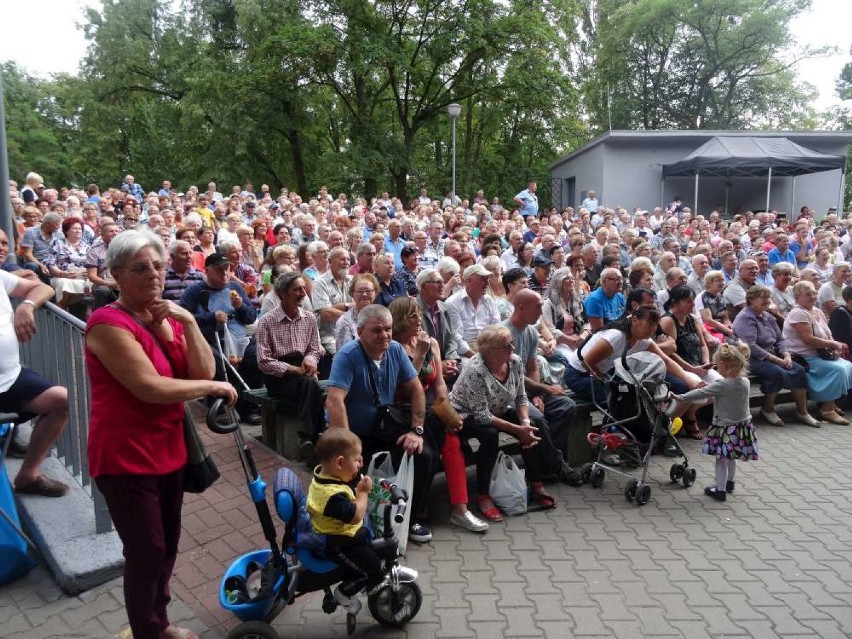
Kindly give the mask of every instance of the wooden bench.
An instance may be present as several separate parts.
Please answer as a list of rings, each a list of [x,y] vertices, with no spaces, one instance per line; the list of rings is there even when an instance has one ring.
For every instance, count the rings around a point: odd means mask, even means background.
[[[270,397],[266,388],[248,390],[243,396],[245,400],[259,407],[261,415],[262,439],[265,444],[287,459],[295,461],[299,459],[299,433],[301,423],[295,412],[291,400]],[[585,438],[592,428],[593,420],[598,424],[602,418],[591,402],[574,399],[577,405],[577,417],[569,435],[567,447],[567,461],[573,465],[581,465],[591,459],[592,451]],[[506,434],[501,434],[500,443],[501,450],[510,453],[514,453],[520,450],[516,439]]]
[[[259,407],[261,415],[262,437],[264,443],[269,447],[287,459],[297,461],[300,456],[299,450],[301,422],[295,412],[292,400],[275,398],[270,397],[266,388],[248,390],[243,396],[245,400]]]

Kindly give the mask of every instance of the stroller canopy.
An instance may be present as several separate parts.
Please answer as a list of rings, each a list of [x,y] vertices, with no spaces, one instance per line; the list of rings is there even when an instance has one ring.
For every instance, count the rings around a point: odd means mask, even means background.
[[[626,357],[616,359],[614,366],[616,375],[626,382],[631,383],[637,382],[643,385],[656,385],[664,382],[666,371],[665,365],[661,358],[654,353],[646,351],[626,355]],[[625,361],[627,366],[625,369]]]

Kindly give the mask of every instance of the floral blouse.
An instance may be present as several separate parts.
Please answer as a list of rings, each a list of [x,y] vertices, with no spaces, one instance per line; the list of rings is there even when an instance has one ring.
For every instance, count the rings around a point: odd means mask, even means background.
[[[463,367],[449,397],[451,404],[455,407],[462,419],[472,415],[478,424],[489,425],[494,417],[502,417],[510,406],[519,407],[529,405],[524,386],[524,372],[523,365],[519,357],[513,354],[510,359],[508,376],[505,382],[500,382],[487,367],[481,355],[477,354]]]
[[[84,239],[80,240],[76,247],[72,246],[63,240],[55,239],[51,245],[48,256],[44,262],[47,266],[52,266],[62,271],[77,270],[81,270],[85,268],[86,257],[90,246]]]

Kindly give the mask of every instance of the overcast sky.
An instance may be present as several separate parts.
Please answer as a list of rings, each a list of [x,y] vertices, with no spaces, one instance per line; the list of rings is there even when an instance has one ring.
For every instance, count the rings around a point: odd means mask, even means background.
[[[58,72],[76,73],[78,64],[85,52],[86,44],[82,32],[75,24],[83,22],[83,6],[100,6],[99,0],[3,0],[0,15],[7,26],[0,41],[0,61],[14,60],[30,74],[45,77]],[[838,46],[841,52],[831,57],[804,61],[798,64],[797,68],[800,78],[816,86],[815,106],[820,109],[840,103],[835,94],[835,82],[845,63],[851,61],[850,48],[852,44],[852,0],[812,0],[812,10],[793,21],[792,32],[799,43],[814,46]],[[39,37],[32,37],[35,31]]]

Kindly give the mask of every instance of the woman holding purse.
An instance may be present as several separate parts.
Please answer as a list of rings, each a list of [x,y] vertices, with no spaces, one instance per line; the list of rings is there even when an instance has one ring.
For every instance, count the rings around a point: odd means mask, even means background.
[[[393,320],[393,335],[395,340],[400,343],[411,360],[426,395],[427,406],[433,410],[427,414],[426,426],[442,456],[452,510],[449,522],[473,532],[485,532],[488,528],[488,523],[476,517],[468,508],[468,498],[466,466],[459,436],[461,420],[448,403],[448,390],[443,378],[439,344],[423,330],[419,309],[415,298],[402,297],[393,300],[389,307]]]
[[[191,631],[171,625],[168,618],[169,582],[177,553],[181,527],[181,509],[184,491],[183,469],[187,462],[184,429],[185,401],[207,395],[224,398],[232,406],[238,393],[230,384],[212,380],[215,368],[211,349],[189,311],[162,298],[168,254],[158,236],[142,230],[121,232],[110,244],[105,261],[121,291],[116,303],[97,309],[88,320],[85,336],[85,356],[91,387],[91,409],[88,448],[89,470],[104,497],[124,550],[124,591],[127,614],[134,639],[198,639]]]

